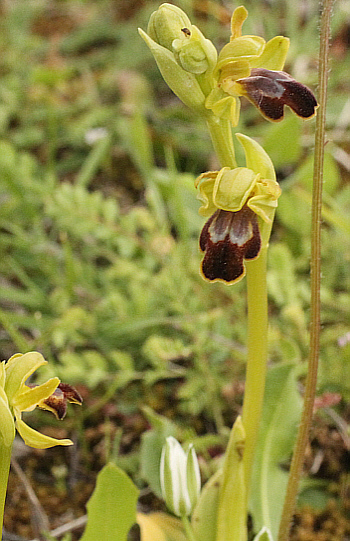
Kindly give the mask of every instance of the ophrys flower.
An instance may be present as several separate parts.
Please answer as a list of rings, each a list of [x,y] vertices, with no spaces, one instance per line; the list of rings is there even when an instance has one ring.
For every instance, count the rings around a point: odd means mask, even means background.
[[[65,411],[65,404],[66,400],[81,404],[81,399],[79,395],[72,387],[63,385],[61,389],[57,390],[61,384],[59,379],[55,377],[40,385],[36,386],[27,385],[26,381],[39,367],[47,363],[39,352],[28,352],[30,353],[13,355],[9,360],[0,363],[0,436],[5,446],[10,446],[13,441],[16,428],[26,444],[32,447],[43,449],[57,445],[70,445],[74,443],[69,439],[57,439],[44,435],[28,426],[22,419],[22,413],[33,410],[36,406],[54,411],[59,418],[63,418]]]
[[[275,177],[275,173],[271,160],[259,144],[248,137],[237,133],[237,137],[245,151],[247,167],[239,167],[232,169],[225,167],[218,171],[210,171],[203,174],[197,179],[196,185],[199,190],[199,197],[203,204],[200,210],[201,215],[211,216],[204,226],[200,238],[200,248],[205,254],[201,267],[204,278],[210,281],[222,281],[226,283],[233,283],[241,279],[245,274],[244,260],[250,260],[258,257],[262,246],[267,244],[275,210],[277,206],[277,200],[281,192]]]
[[[238,123],[240,108],[239,96],[243,96],[253,103],[268,120],[277,121],[282,120],[284,113],[284,105],[288,105],[296,114],[304,118],[311,118],[315,113],[317,106],[317,102],[311,91],[305,86],[295,80],[288,74],[282,71],[289,46],[289,39],[283,36],[276,36],[266,43],[264,39],[259,36],[251,35],[242,35],[242,26],[248,15],[247,9],[241,6],[236,8],[232,16],[230,41],[220,52],[214,74],[216,78],[216,84],[206,100],[206,107],[212,110],[217,116],[230,119],[234,127]]]

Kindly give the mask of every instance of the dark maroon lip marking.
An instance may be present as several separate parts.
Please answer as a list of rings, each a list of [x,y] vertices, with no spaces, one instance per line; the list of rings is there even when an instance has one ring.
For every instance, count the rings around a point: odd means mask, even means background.
[[[287,105],[299,116],[306,119],[314,116],[318,105],[316,99],[311,91],[304,85],[296,81],[288,74],[282,71],[274,71],[261,68],[253,68],[250,76],[237,81],[243,88],[245,92],[245,97],[255,105],[267,119],[274,121],[279,121],[283,119],[284,113],[284,106]]]
[[[74,387],[68,384],[60,383],[52,395],[42,401],[39,405],[40,408],[51,411],[55,415],[57,419],[61,420],[65,417],[67,410],[67,402],[73,403],[81,405],[83,401],[82,397]]]
[[[247,207],[243,207],[240,211],[236,212],[226,211],[219,209],[211,216],[204,226],[199,241],[201,250],[205,253],[201,268],[204,277],[210,281],[223,281],[227,283],[233,283],[245,275],[244,260],[248,260],[255,259],[259,254],[261,246],[261,241],[258,223],[256,214],[252,210]]]

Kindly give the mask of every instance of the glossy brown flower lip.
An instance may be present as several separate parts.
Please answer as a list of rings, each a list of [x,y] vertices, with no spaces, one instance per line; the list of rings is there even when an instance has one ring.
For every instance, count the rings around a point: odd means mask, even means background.
[[[46,399],[39,404],[39,408],[51,411],[55,415],[57,419],[61,420],[65,417],[67,409],[67,402],[73,403],[81,405],[83,400],[77,390],[73,386],[64,383],[60,383],[54,393]]]
[[[218,209],[209,219],[204,226],[200,238],[200,248],[205,254],[201,267],[202,275],[209,281],[222,281],[226,283],[233,283],[245,276],[244,259],[248,260],[255,259],[259,254],[261,245],[261,241],[257,217],[255,213],[245,205],[241,210],[234,212]]]
[[[250,76],[237,81],[245,97],[258,108],[265,118],[272,121],[279,121],[283,119],[285,105],[289,106],[297,115],[305,119],[313,117],[318,106],[316,99],[311,91],[304,85],[298,82],[285,72],[281,71],[276,71],[260,68],[253,68],[251,72]]]

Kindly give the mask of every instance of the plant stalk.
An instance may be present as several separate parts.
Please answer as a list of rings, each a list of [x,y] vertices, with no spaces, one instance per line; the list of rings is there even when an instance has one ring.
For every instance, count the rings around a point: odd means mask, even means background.
[[[242,420],[246,435],[245,447],[243,457],[246,493],[248,499],[255,447],[258,437],[258,431],[262,412],[267,366],[268,343],[267,339],[268,329],[268,308],[266,279],[267,259],[267,245],[261,249],[260,256],[255,260],[245,262],[247,273],[248,332],[248,340],[247,345],[248,349],[245,390],[243,406]]]
[[[231,123],[227,120],[223,120],[218,118],[213,115],[208,115],[206,120],[211,137],[214,149],[221,167],[228,167],[233,168],[237,167],[235,156],[232,133]]]
[[[308,365],[308,373],[306,379],[303,410],[292,461],[283,511],[279,530],[278,541],[288,541],[290,526],[295,507],[299,482],[301,476],[304,459],[312,418],[317,381],[317,377],[320,342],[320,293],[321,271],[321,222],[322,200],[323,168],[324,155],[328,65],[328,59],[330,32],[330,22],[333,0],[324,0],[321,21],[319,64],[319,107],[316,122],[312,206],[311,257],[310,269],[311,289],[310,347]]]
[[[186,516],[181,517],[181,518],[184,528],[186,536],[188,540],[189,541],[196,541],[189,519],[187,516]]]
[[[267,246],[263,246],[259,257],[252,261],[245,261],[247,276],[248,333],[248,349],[245,391],[242,420],[246,435],[245,448],[243,458],[246,500],[245,505],[247,509],[251,474],[262,409],[265,385],[267,365],[267,352],[268,310],[266,276],[267,260]],[[209,117],[207,121],[213,144],[221,166],[237,167],[235,158],[231,127],[228,122]]]
[[[2,532],[4,512],[4,508],[6,496],[8,481],[9,472],[11,459],[12,445],[6,446],[0,443],[0,527]]]

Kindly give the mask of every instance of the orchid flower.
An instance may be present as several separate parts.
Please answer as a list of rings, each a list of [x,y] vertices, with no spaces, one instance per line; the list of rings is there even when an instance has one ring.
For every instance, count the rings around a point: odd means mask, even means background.
[[[229,284],[239,281],[245,274],[244,260],[251,260],[258,257],[262,246],[267,244],[275,210],[277,206],[277,200],[281,192],[275,176],[275,172],[270,158],[258,143],[248,137],[241,134],[235,134],[244,148],[247,167],[237,167],[233,169],[224,166],[220,171],[210,171],[203,174],[196,180],[196,186],[199,190],[199,198],[203,204],[199,212],[204,216],[211,216],[202,229],[199,243],[201,249],[205,254],[201,267],[203,277],[209,281],[222,281]]]
[[[276,36],[266,43],[262,37],[253,35],[242,35],[242,26],[249,13],[244,6],[239,6],[233,13],[231,23],[231,36],[230,41],[220,52],[214,73],[217,83],[206,99],[206,107],[214,112],[218,117],[230,119],[234,127],[238,123],[240,108],[239,96],[245,96],[269,121],[282,121],[284,114],[284,105],[288,105],[296,114],[304,118],[311,118],[315,114],[317,106],[316,100],[312,93],[307,87],[296,81],[288,74],[282,71],[289,46],[289,39],[282,36]]]
[[[34,410],[37,406],[44,409],[48,409],[54,412],[59,419],[63,418],[66,408],[66,402],[82,403],[82,399],[74,388],[65,384],[61,384],[57,377],[51,378],[47,382],[37,386],[33,386],[26,384],[27,379],[41,366],[47,363],[39,352],[28,352],[30,353],[13,355],[9,360],[0,362],[0,438],[6,447],[10,447],[14,439],[16,429],[27,445],[36,448],[43,449],[58,445],[70,446],[74,443],[69,439],[57,439],[44,435],[28,426],[22,419],[22,413]]]

